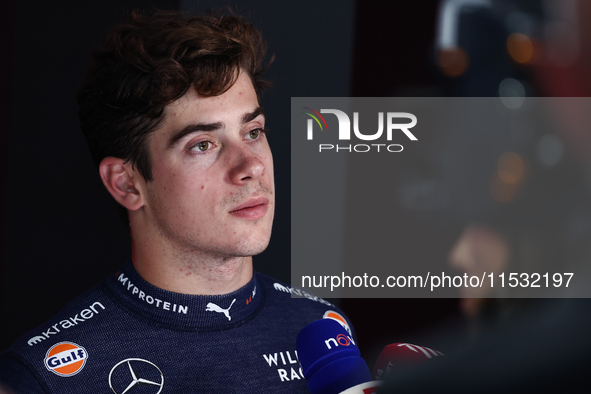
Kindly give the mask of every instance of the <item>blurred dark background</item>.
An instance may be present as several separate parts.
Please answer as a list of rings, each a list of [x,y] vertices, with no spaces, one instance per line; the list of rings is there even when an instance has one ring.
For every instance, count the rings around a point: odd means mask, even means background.
[[[273,3],[249,0],[232,7],[260,28],[277,59],[267,75],[274,85],[263,94],[276,170],[277,210],[270,249],[254,259],[256,270],[290,283],[290,176],[289,115],[291,97],[392,96],[542,96],[585,97],[591,92],[591,76],[588,72],[591,42],[580,15],[589,15],[589,6],[581,2],[537,1],[447,1],[427,0],[419,2],[341,1],[337,7],[321,2]],[[124,19],[132,9],[177,9],[198,13],[222,5],[215,1],[130,0],[64,1],[57,6],[48,2],[4,0],[0,6],[1,49],[0,98],[0,190],[1,322],[0,351],[5,349],[20,336],[47,320],[70,300],[113,273],[130,257],[130,240],[118,217],[114,202],[103,187],[79,129],[75,93],[90,63],[90,52],[103,38],[107,28]],[[371,366],[382,347],[389,343],[424,341],[433,327],[454,325],[459,330],[470,328],[459,299],[334,299],[353,321],[363,355]],[[421,251],[420,258],[445,261],[460,232],[460,226],[445,226],[399,203],[400,218],[395,225],[399,232],[437,241]],[[585,168],[591,138],[575,115],[569,113],[570,131],[561,136],[568,156]],[[411,261],[416,251],[399,237],[399,259]],[[447,8],[452,18],[441,17]]]

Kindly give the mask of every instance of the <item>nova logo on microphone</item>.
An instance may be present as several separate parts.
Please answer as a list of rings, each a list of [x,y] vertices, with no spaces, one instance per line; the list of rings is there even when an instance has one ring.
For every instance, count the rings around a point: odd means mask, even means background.
[[[360,356],[360,352],[352,338],[338,321],[328,318],[324,318],[310,323],[301,330],[296,339],[298,354],[304,376],[308,381],[308,387],[311,394],[328,394],[345,393],[350,394],[374,391],[364,391],[375,385],[371,380],[371,376],[366,363]]]
[[[339,346],[348,346],[352,343],[353,345],[357,345],[356,344],[353,339],[349,336],[344,334],[339,334],[334,338],[330,338],[324,341],[325,344],[328,350],[332,349],[332,346],[338,347]]]
[[[387,112],[384,116],[384,112],[378,112],[378,128],[376,132],[366,134],[360,131],[359,122],[359,112],[353,112],[353,133],[357,139],[364,141],[375,141],[381,138],[384,133],[384,129],[386,129],[386,141],[391,142],[395,132],[402,132],[409,140],[414,141],[418,140],[414,134],[409,130],[417,125],[417,119],[415,115],[405,112]],[[328,125],[325,118],[322,114],[330,114],[335,115],[338,122],[338,141],[351,141],[351,121],[348,115],[343,111],[336,109],[320,109],[320,112],[308,107],[302,107],[307,111],[303,113],[310,117],[307,121],[307,140],[314,140],[314,126],[316,123],[321,132],[328,131]],[[370,143],[342,145],[326,144],[319,144],[319,152],[332,151],[338,152],[341,151],[363,153],[371,151],[384,152],[401,152],[404,147],[400,144]]]
[[[336,321],[346,330],[349,335],[352,335],[352,331],[348,323],[344,317],[342,315],[335,311],[331,310],[327,310],[323,315],[323,319],[331,319]]]

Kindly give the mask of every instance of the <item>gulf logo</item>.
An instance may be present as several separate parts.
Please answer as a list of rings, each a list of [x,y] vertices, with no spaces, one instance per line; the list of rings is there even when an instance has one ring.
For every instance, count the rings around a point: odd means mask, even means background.
[[[352,335],[352,332],[348,324],[346,319],[340,314],[337,312],[330,310],[329,310],[324,313],[323,318],[326,319],[332,319],[340,323],[345,329],[349,334],[350,335]]]
[[[88,358],[88,353],[83,347],[71,342],[61,342],[54,345],[47,351],[44,361],[46,368],[59,376],[68,377],[75,375],[82,370],[85,365]]]

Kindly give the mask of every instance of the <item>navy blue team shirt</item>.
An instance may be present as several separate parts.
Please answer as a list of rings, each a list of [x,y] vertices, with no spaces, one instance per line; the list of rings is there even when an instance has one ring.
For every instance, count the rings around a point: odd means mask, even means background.
[[[257,273],[246,286],[230,294],[215,296],[198,296],[175,293],[160,289],[143,280],[129,261],[121,271],[74,300],[49,321],[25,335],[0,357],[0,381],[20,394],[35,393],[55,393],[66,394],[93,393],[140,394],[214,392],[235,393],[307,393],[307,383],[302,374],[295,346],[297,333],[308,323],[321,318],[337,319],[350,331],[350,326],[342,312],[326,301]],[[305,298],[291,298],[292,292]]]

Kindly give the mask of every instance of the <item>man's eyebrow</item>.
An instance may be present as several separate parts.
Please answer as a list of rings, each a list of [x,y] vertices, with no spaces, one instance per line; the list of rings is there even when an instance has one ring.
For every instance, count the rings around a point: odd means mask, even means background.
[[[187,135],[193,133],[201,131],[215,131],[220,129],[224,127],[224,125],[221,121],[216,123],[212,123],[206,124],[201,123],[188,125],[181,130],[175,133],[168,141],[167,148],[171,148],[181,139]],[[264,111],[262,107],[258,107],[252,112],[244,114],[242,118],[242,123],[244,124],[249,122],[255,119],[260,115],[264,115]]]
[[[188,125],[181,130],[175,133],[168,141],[167,148],[171,148],[181,139],[187,135],[193,133],[201,131],[213,131],[221,129],[224,123],[219,122],[215,123],[203,124],[204,123],[196,124],[192,124]]]
[[[242,122],[244,124],[249,122],[253,120],[259,116],[259,115],[263,115],[264,117],[264,111],[262,107],[258,107],[258,108],[253,111],[253,112],[243,115]]]

